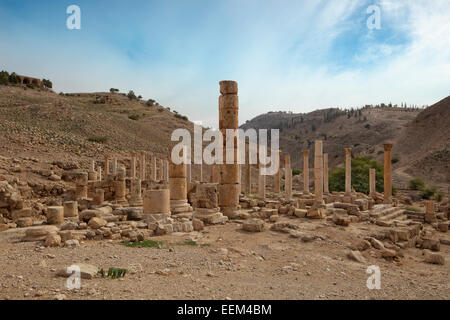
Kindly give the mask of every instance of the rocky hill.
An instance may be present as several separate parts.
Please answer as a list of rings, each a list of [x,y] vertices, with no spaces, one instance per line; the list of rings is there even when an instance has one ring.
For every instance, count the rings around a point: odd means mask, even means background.
[[[161,106],[147,106],[145,101],[136,99],[130,100],[126,95],[117,93],[57,94],[50,90],[34,89],[28,89],[24,87],[6,86],[0,86],[0,141],[2,156],[46,156],[58,160],[70,159],[84,156],[102,158],[105,151],[116,152],[138,150],[147,150],[164,158],[168,156],[170,135],[175,128],[182,128],[193,129],[193,124],[175,112]]]
[[[448,168],[449,164],[448,155],[449,150],[448,137],[450,133],[450,126],[448,122],[450,118],[450,108],[448,98],[424,110],[411,108],[387,107],[367,107],[355,110],[326,109],[304,114],[298,114],[282,112],[272,112],[261,115],[242,125],[242,129],[255,128],[280,129],[280,141],[281,149],[290,154],[292,163],[294,168],[302,169],[302,149],[309,149],[313,151],[315,139],[324,139],[324,152],[329,153],[330,168],[343,165],[345,153],[343,149],[349,147],[353,149],[353,156],[367,155],[379,161],[383,161],[383,142],[394,142],[393,155],[394,183],[399,187],[405,187],[412,177],[421,176],[429,183],[443,187],[449,183]],[[313,152],[310,152],[310,164],[313,164]],[[420,137],[432,132],[424,140]],[[414,147],[417,143],[421,146]]]

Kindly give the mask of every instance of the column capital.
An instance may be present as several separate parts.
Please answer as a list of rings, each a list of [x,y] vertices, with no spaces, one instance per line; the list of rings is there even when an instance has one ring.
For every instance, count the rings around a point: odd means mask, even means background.
[[[304,149],[306,150],[302,150],[302,152],[304,156],[308,156],[309,154],[309,149]]]
[[[352,150],[352,148],[345,148],[346,154],[351,154]]]
[[[383,144],[384,148],[384,151],[391,151],[391,150],[393,146],[393,144],[391,143],[385,143],[387,144]]]

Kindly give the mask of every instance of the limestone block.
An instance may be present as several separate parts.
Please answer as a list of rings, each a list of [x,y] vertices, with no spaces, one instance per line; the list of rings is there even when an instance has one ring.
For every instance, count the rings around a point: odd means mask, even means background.
[[[64,213],[64,217],[78,217],[78,202],[76,201],[69,201],[63,203]]]
[[[249,219],[244,222],[242,227],[243,229],[243,230],[251,232],[259,232],[263,231],[264,227],[265,224],[263,220],[259,219]]]
[[[54,206],[52,207],[48,207],[47,210],[47,223],[53,225],[58,225],[64,223],[64,207],[60,206]]]

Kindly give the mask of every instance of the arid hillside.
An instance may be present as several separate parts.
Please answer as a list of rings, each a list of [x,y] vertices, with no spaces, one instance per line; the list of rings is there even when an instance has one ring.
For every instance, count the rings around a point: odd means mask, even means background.
[[[167,143],[173,130],[177,128],[184,128],[193,129],[192,123],[184,119],[179,115],[161,106],[147,106],[145,101],[135,99],[131,100],[124,94],[97,93],[64,95],[45,90],[29,89],[22,87],[0,86],[0,143],[3,155],[18,156],[25,154],[29,156],[46,154],[56,160],[64,160],[59,158],[85,156],[102,158],[104,151],[118,152],[136,150],[146,150],[166,158],[170,147]]]
[[[294,168],[302,169],[302,149],[310,149],[310,164],[313,163],[313,150],[314,140],[321,138],[324,142],[324,152],[329,153],[330,168],[343,165],[345,153],[344,148],[353,148],[353,156],[367,155],[379,161],[383,161],[383,142],[394,142],[393,154],[394,184],[399,187],[405,187],[410,179],[416,176],[421,176],[429,183],[444,187],[448,184],[449,147],[448,138],[450,134],[449,115],[450,110],[448,98],[427,109],[398,108],[394,107],[369,107],[348,112],[338,109],[324,109],[305,114],[297,114],[282,112],[273,112],[261,115],[243,125],[243,129],[253,128],[258,129],[263,128],[280,129],[280,141],[281,149],[290,153]],[[431,166],[426,170],[426,164]],[[429,171],[433,174],[428,175]]]
[[[414,121],[410,122],[407,128],[403,131],[398,140],[396,149],[398,153],[404,155],[400,160],[400,167],[398,171],[414,176],[420,176],[430,181],[441,182],[450,185],[450,96],[432,106],[422,111]]]

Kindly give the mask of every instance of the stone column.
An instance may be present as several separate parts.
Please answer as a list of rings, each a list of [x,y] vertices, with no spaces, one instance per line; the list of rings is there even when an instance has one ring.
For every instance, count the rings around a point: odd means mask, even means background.
[[[369,171],[369,188],[370,190],[369,195],[371,196],[375,195],[376,191],[376,169],[374,168],[370,168]]]
[[[121,167],[117,169],[117,178],[118,179],[113,182],[114,188],[114,199],[119,203],[125,203],[126,201],[126,184],[125,177],[126,175],[125,168]]]
[[[391,152],[393,145],[394,144],[384,144],[384,202],[387,203],[391,203],[392,199],[392,175],[391,156]]]
[[[211,182],[214,183],[219,183],[220,181],[220,173],[219,166],[216,164],[212,164],[211,171],[212,171],[211,176]]]
[[[141,152],[140,156],[139,169],[139,176],[142,181],[146,180],[146,156],[145,152]]]
[[[76,179],[75,199],[76,200],[86,199],[88,196],[88,174],[84,172],[78,175]]]
[[[171,210],[172,214],[177,214],[189,212],[192,212],[192,209],[188,202],[187,197],[187,183],[186,179],[187,173],[187,165],[184,163],[177,165],[170,161],[169,164],[169,178],[170,198],[170,202]],[[186,153],[182,156],[186,158]]]
[[[309,176],[309,150],[304,150],[302,151],[303,155],[303,174],[304,190],[304,194],[309,194],[310,192],[309,187],[310,183]]]
[[[246,183],[245,188],[245,193],[247,196],[251,194],[252,189],[251,188],[251,182],[252,184],[251,177],[251,166],[249,162],[246,162],[245,167],[245,179]]]
[[[280,185],[280,171],[281,173],[280,166],[280,155],[281,151],[278,151],[278,156],[277,154],[278,160],[278,166],[277,171],[274,176],[274,192],[275,194],[279,194],[281,192]],[[273,152],[275,152],[274,150]]]
[[[63,203],[64,213],[64,217],[69,218],[77,217],[79,216],[78,209],[78,202],[76,201],[68,201]]]
[[[96,181],[97,179],[97,174],[95,170],[95,160],[91,160],[90,171],[89,169],[88,176],[88,180],[91,181]]]
[[[320,140],[316,140],[315,143],[314,167],[314,194],[316,203],[320,203],[320,205],[323,201],[323,188],[324,190],[323,181],[323,142]]]
[[[161,158],[159,161],[159,168],[160,166],[159,175],[159,181],[163,181],[164,179],[164,162]]]
[[[152,171],[151,169],[152,175],[152,179],[153,181],[157,181],[157,161],[156,156],[153,156],[152,159]]]
[[[288,153],[285,157],[285,194],[286,200],[290,201],[292,198],[292,172],[290,156]]]
[[[167,183],[169,183],[169,164],[168,160],[163,160],[163,170],[164,168],[163,176],[163,180]],[[185,178],[186,180],[186,175]]]
[[[191,163],[188,163],[187,166],[187,175],[186,180],[187,178],[187,183],[190,183],[192,180],[192,167]]]
[[[103,179],[102,171],[102,167],[98,166],[97,171],[97,179],[100,181],[104,180]]]
[[[352,149],[350,148],[345,148],[346,155],[345,156],[345,193],[346,195],[350,195],[352,191],[351,178],[351,153]]]
[[[158,190],[147,190],[144,192],[143,203],[143,220],[149,223],[156,221],[163,220],[170,217],[170,193],[169,189],[160,189]]]
[[[238,142],[235,138],[234,149],[227,150],[226,145],[227,136],[226,129],[233,129],[235,130],[239,128],[238,119],[239,104],[238,99],[238,86],[237,82],[231,81],[221,81],[220,83],[219,112],[219,128],[224,138],[223,140],[224,148],[224,161],[226,158],[226,154],[231,152],[234,156],[234,164],[221,164],[220,169],[219,200],[219,205],[223,214],[231,218],[236,217],[239,213],[240,208],[239,203],[240,184],[239,179],[239,164],[237,163],[238,157]]]
[[[118,164],[118,159],[115,157],[114,156],[112,163],[112,175],[116,175],[117,174]]]
[[[424,218],[426,223],[432,223],[437,221],[437,219],[434,208],[434,201],[430,200],[429,200],[427,201],[426,202],[426,210]]]
[[[199,165],[199,174],[200,172],[199,182],[203,182],[203,163],[202,163],[200,164]]]
[[[261,200],[265,200],[265,194],[266,180],[266,176],[262,174],[263,165],[260,162],[258,170],[259,171],[258,178],[258,195]]]
[[[109,158],[106,154],[105,156],[105,161],[104,165],[105,171],[104,169],[105,173],[104,172],[105,176],[106,178],[110,173],[110,167]]]
[[[329,194],[329,184],[328,173],[329,175],[328,168],[328,155],[329,154],[325,153],[323,155],[323,178],[324,190],[324,194]]]
[[[142,192],[141,180],[136,178],[131,180],[130,193],[130,200],[129,202],[131,207],[138,207],[143,205]]]
[[[136,173],[136,156],[133,154],[131,158],[130,176],[131,179],[135,179],[137,178]]]

